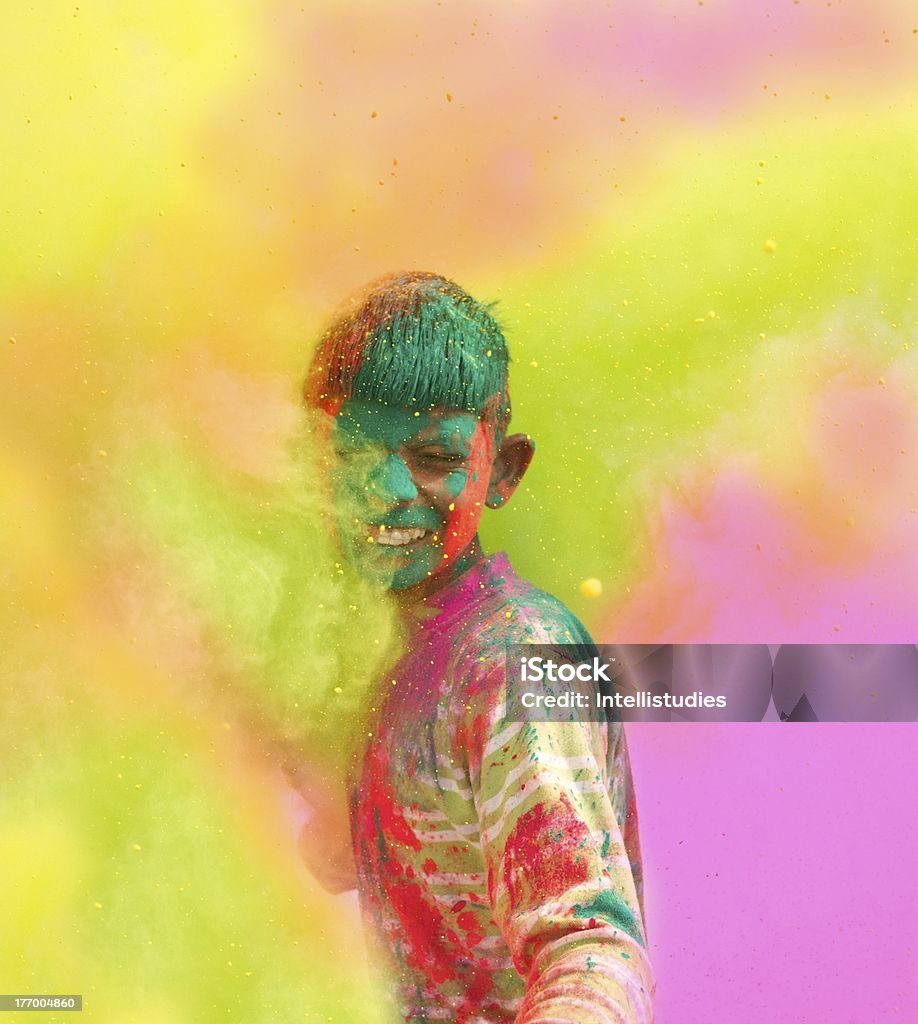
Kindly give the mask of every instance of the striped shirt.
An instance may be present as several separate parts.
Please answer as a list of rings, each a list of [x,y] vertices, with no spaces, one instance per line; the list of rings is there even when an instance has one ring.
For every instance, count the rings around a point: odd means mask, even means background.
[[[641,909],[640,858],[628,756],[620,723],[522,722],[508,714],[504,660],[507,643],[590,643],[583,626],[561,603],[517,577],[503,554],[483,559],[425,604],[430,616],[414,624],[407,653],[386,680],[362,766],[351,795],[351,826],[361,904],[373,950],[393,998],[392,1019],[412,1022],[555,1024],[645,1023],[651,1021],[652,976],[647,957]]]

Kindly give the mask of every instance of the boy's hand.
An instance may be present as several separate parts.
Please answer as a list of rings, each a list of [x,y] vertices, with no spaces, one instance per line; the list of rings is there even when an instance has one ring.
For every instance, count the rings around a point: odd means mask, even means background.
[[[313,764],[298,760],[295,764],[289,761],[282,766],[287,782],[302,799],[308,810],[308,818],[298,837],[298,847],[302,858],[310,872],[322,886],[332,893],[340,893],[356,887],[357,881],[352,852],[346,788],[342,780],[333,778],[329,772]]]

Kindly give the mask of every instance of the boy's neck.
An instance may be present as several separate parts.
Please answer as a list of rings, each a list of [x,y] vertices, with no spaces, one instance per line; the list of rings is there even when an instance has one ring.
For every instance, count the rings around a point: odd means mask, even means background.
[[[396,603],[402,613],[411,616],[423,610],[428,600],[434,597],[450,586],[470,569],[486,557],[477,534],[462,553],[446,568],[413,587],[394,592]]]

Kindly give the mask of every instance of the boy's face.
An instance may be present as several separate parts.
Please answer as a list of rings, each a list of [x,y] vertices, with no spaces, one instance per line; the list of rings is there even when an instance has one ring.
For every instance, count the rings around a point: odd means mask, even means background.
[[[445,570],[454,565],[475,539],[485,502],[497,505],[507,498],[524,470],[505,469],[501,451],[496,449],[493,427],[471,413],[444,409],[422,411],[352,398],[344,402],[334,419],[331,438],[335,457],[333,477],[338,528],[342,547],[363,574],[391,585],[394,590],[405,590],[436,577],[446,580]]]

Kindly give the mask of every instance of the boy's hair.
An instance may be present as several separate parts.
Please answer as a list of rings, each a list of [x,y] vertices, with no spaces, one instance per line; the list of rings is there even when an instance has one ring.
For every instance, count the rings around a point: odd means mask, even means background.
[[[377,279],[347,301],[321,337],[305,381],[304,394],[307,405],[335,414],[344,400],[352,398],[426,409],[441,407],[476,413],[493,424],[499,437],[505,433],[510,417],[507,344],[490,306],[479,303],[453,281],[429,272],[394,273]]]

